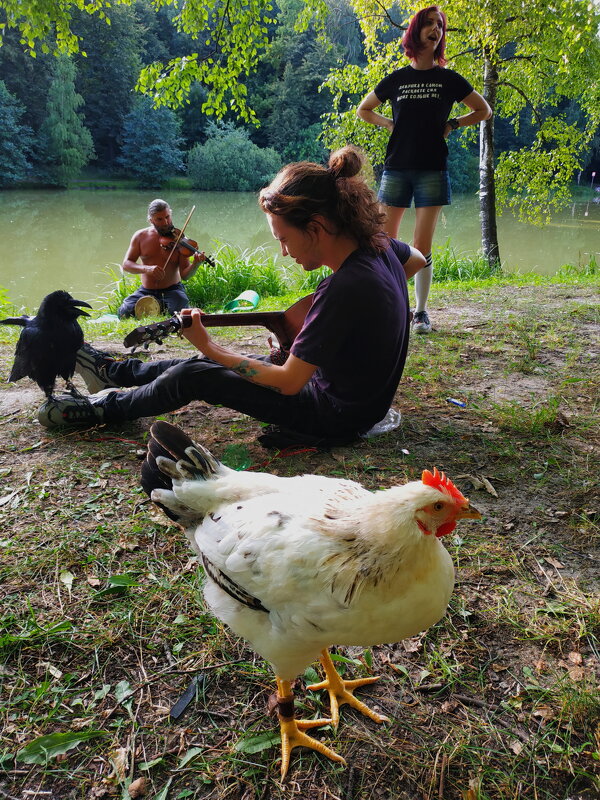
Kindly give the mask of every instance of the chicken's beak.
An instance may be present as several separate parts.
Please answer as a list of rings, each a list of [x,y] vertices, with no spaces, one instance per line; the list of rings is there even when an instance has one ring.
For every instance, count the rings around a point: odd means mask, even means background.
[[[473,506],[468,502],[460,508],[458,513],[455,518],[457,519],[482,519],[482,514]]]

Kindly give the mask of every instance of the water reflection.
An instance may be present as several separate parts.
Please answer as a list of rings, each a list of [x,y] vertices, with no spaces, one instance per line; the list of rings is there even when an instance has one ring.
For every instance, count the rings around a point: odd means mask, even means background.
[[[109,269],[118,270],[133,233],[146,225],[147,205],[157,195],[146,192],[117,191],[5,191],[0,209],[0,223],[5,234],[0,282],[13,302],[34,309],[45,294],[57,288],[66,288],[80,299],[94,300],[111,289],[113,282]],[[500,218],[498,225],[502,258],[507,269],[552,274],[565,263],[587,262],[591,252],[600,260],[600,204],[579,202],[555,217],[549,227],[537,228],[519,223],[507,212]],[[197,208],[185,232],[210,254],[223,241],[251,250],[263,245],[274,254],[278,253],[277,243],[273,240],[254,193],[164,192],[163,197],[172,205],[174,224],[182,226],[193,204]],[[481,245],[477,198],[473,196],[457,196],[449,207],[443,209],[436,233],[435,245],[449,240],[457,252],[476,252]],[[408,210],[401,228],[401,235],[411,236],[415,211]]]

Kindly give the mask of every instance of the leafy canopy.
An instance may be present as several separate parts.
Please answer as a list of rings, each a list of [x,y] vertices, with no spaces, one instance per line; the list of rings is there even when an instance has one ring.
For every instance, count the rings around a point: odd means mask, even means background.
[[[488,97],[493,88],[495,116],[509,120],[517,132],[524,114],[531,118],[536,133],[528,147],[500,156],[496,172],[499,202],[516,206],[522,216],[534,221],[544,220],[565,198],[565,183],[571,180],[600,123],[600,42],[598,38],[600,8],[587,0],[558,0],[549,6],[546,0],[495,0],[445,0],[443,7],[448,19],[447,51],[448,67],[459,72],[470,81],[476,90]],[[355,115],[356,103],[375,87],[384,76],[408,63],[399,45],[410,15],[425,4],[409,2],[402,13],[395,5],[383,5],[377,0],[350,0],[360,21],[367,59],[366,68],[350,65],[332,71],[326,83],[334,95],[333,110],[327,117],[326,143],[332,148],[348,140],[365,147],[375,164],[383,163],[388,134],[359,120]],[[579,125],[568,122],[562,108],[571,99],[577,102],[580,114]],[[309,6],[323,6],[322,0],[305,0]],[[462,135],[475,136],[475,129],[470,129]],[[493,85],[483,85],[486,74]]]
[[[247,121],[257,121],[246,101],[247,91],[243,79],[256,68],[267,44],[268,26],[276,21],[271,17],[272,6],[270,0],[188,0],[180,3],[176,0],[150,0],[155,11],[171,5],[174,9],[173,25],[197,43],[197,51],[164,63],[155,62],[143,68],[136,88],[151,97],[155,105],[174,108],[187,101],[194,82],[201,81],[209,90],[202,109],[204,113],[223,116],[229,109]],[[81,39],[73,30],[74,17],[81,11],[95,15],[110,26],[113,6],[132,6],[136,0],[65,0],[41,3],[36,0],[0,0],[0,45],[7,28],[18,28],[22,44],[34,58],[38,51],[73,54],[79,52],[85,55]]]

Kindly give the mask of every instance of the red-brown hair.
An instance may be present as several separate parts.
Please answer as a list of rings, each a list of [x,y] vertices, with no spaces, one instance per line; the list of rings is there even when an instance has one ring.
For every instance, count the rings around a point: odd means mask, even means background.
[[[295,162],[283,167],[269,186],[260,191],[259,204],[265,213],[284,217],[288,223],[304,231],[316,215],[320,215],[331,221],[338,233],[356,238],[360,247],[378,251],[386,249],[389,244],[389,237],[382,231],[385,217],[380,208],[376,196],[360,173],[365,160],[364,154],[356,146],[348,145],[330,154],[328,167],[309,162]]]
[[[439,6],[433,5],[419,11],[411,20],[407,30],[403,37],[402,42],[405,54],[411,59],[416,58],[419,53],[424,47],[420,40],[421,32],[430,13],[434,12],[440,14],[442,19],[443,29],[442,37],[434,52],[434,58],[440,66],[444,66],[447,62],[444,56],[446,41],[447,20],[446,16]]]

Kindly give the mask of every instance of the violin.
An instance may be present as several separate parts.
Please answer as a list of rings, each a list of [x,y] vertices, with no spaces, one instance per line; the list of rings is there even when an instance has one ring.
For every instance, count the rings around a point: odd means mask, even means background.
[[[198,250],[198,244],[195,240],[185,237],[180,229],[173,226],[168,234],[159,236],[159,243],[161,248],[172,253],[175,248],[176,252],[182,253],[188,257],[196,254],[203,255],[202,251]],[[210,266],[215,266],[214,260],[204,254],[204,261]]]
[[[175,247],[178,252],[182,252],[186,255],[200,254],[197,242],[182,235],[182,231],[173,226],[167,235],[161,235],[159,239],[160,246],[165,250],[170,251]]]

